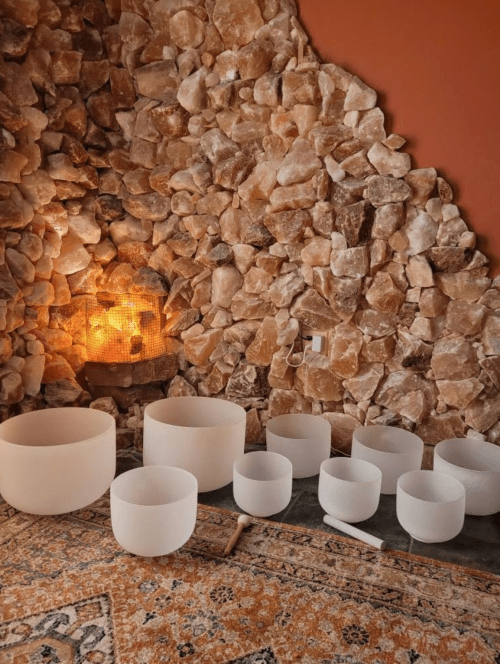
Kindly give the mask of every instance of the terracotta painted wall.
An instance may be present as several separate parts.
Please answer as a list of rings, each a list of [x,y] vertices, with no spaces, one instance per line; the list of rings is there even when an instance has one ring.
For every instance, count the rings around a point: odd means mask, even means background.
[[[370,0],[298,0],[302,22],[308,30],[313,45],[324,60],[339,64],[357,75],[380,94],[380,104],[388,119],[388,130],[403,135],[408,141],[405,148],[413,155],[415,168],[434,166],[451,184],[465,220],[479,236],[479,247],[492,261],[494,274],[500,273],[500,5],[498,0],[389,0],[383,2]]]

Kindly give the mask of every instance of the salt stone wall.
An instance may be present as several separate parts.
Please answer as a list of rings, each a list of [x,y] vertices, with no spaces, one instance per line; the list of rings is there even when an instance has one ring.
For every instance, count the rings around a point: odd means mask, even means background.
[[[427,444],[475,432],[494,442],[500,441],[500,280],[488,278],[487,258],[475,249],[475,237],[461,218],[449,185],[431,168],[413,170],[401,136],[387,135],[376,92],[337,65],[321,63],[308,43],[292,0],[2,0],[0,10],[0,248],[0,400],[3,418],[35,408],[77,404],[108,408],[118,417],[121,444],[140,443],[141,412],[145,403],[167,395],[208,395],[235,400],[248,410],[248,441],[262,441],[266,420],[286,412],[320,414],[331,422],[334,446],[349,448],[352,430],[362,424],[393,424],[415,431]],[[168,351],[177,355],[176,374],[166,385],[88,392],[80,377],[86,356],[83,331],[85,298],[98,291],[147,293],[166,296]],[[315,354],[308,350],[303,359],[304,337],[314,329],[327,337],[326,353]]]

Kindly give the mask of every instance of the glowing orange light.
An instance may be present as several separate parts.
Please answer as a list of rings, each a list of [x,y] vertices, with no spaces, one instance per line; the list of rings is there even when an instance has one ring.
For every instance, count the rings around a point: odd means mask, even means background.
[[[101,294],[97,295],[96,300],[87,302],[87,353],[89,361],[106,362],[129,362],[155,358],[165,353],[165,345],[162,333],[164,321],[160,299],[153,296],[124,294]]]

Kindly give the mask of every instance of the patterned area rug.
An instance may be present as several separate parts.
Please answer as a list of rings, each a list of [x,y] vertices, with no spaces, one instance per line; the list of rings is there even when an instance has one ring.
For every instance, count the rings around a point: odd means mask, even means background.
[[[229,557],[222,557],[223,548],[235,526],[236,514],[199,505],[196,532],[184,548],[169,556],[150,560],[126,554],[115,541],[110,528],[108,497],[72,515],[38,517],[21,514],[3,503],[0,507],[0,663],[5,664],[150,664],[167,663],[246,664],[397,664],[500,664],[500,577],[393,551],[380,552],[349,540],[329,534],[255,519]]]

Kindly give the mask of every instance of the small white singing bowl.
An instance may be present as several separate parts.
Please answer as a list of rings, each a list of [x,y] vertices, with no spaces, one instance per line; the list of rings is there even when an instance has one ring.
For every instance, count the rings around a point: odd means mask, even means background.
[[[256,451],[245,454],[234,462],[233,483],[233,493],[236,504],[244,511],[252,516],[267,517],[282,511],[290,503],[292,488],[292,463],[285,457],[277,453],[265,451]]]
[[[150,557],[166,555],[175,551],[188,541],[194,530],[197,512],[197,480],[191,473],[179,468],[163,466],[148,466],[128,471],[119,476],[112,482],[110,491],[111,519],[113,534],[120,545],[127,551],[139,556]]]
[[[331,445],[331,424],[326,420],[317,416],[306,414],[285,414],[269,420],[266,426],[266,434],[267,450],[278,453],[286,457],[292,462],[294,478],[304,478],[313,476],[318,474],[322,461],[329,458]]]
[[[323,461],[321,465],[318,490],[318,498],[320,504],[327,514],[348,523],[354,523],[363,521],[373,516],[379,506],[382,472],[374,464],[358,459],[334,457]]]
[[[488,442],[466,438],[468,439],[451,439],[442,441],[436,445],[434,452],[434,471],[454,477],[464,485],[466,492],[466,498],[465,513],[471,515],[489,515],[500,511],[500,447]]]
[[[15,508],[24,512],[41,515],[56,515],[74,511],[87,506],[102,496],[108,489],[114,477],[116,468],[116,430],[114,418],[109,414],[95,409],[71,407],[45,409],[26,413],[11,418],[0,424],[0,492],[6,501]]]
[[[411,470],[417,470],[421,468],[424,446],[423,441],[413,433],[394,427],[379,425],[371,425],[356,429],[353,434],[353,438],[351,454],[352,458],[362,459],[374,464],[382,471],[382,479],[381,494],[396,494],[397,482],[400,475]]]
[[[398,479],[396,503],[397,517],[402,527],[415,539],[425,543],[444,542],[453,538],[459,534],[464,524],[465,506],[465,487],[455,478],[428,470],[417,470],[405,473]]]
[[[246,424],[246,412],[242,407],[235,403],[223,399],[195,396],[162,399],[147,405],[144,414],[144,426],[143,459],[144,465],[163,465],[180,467],[194,474],[199,484],[199,492],[206,492],[220,488],[231,482],[234,462],[244,451]]]

